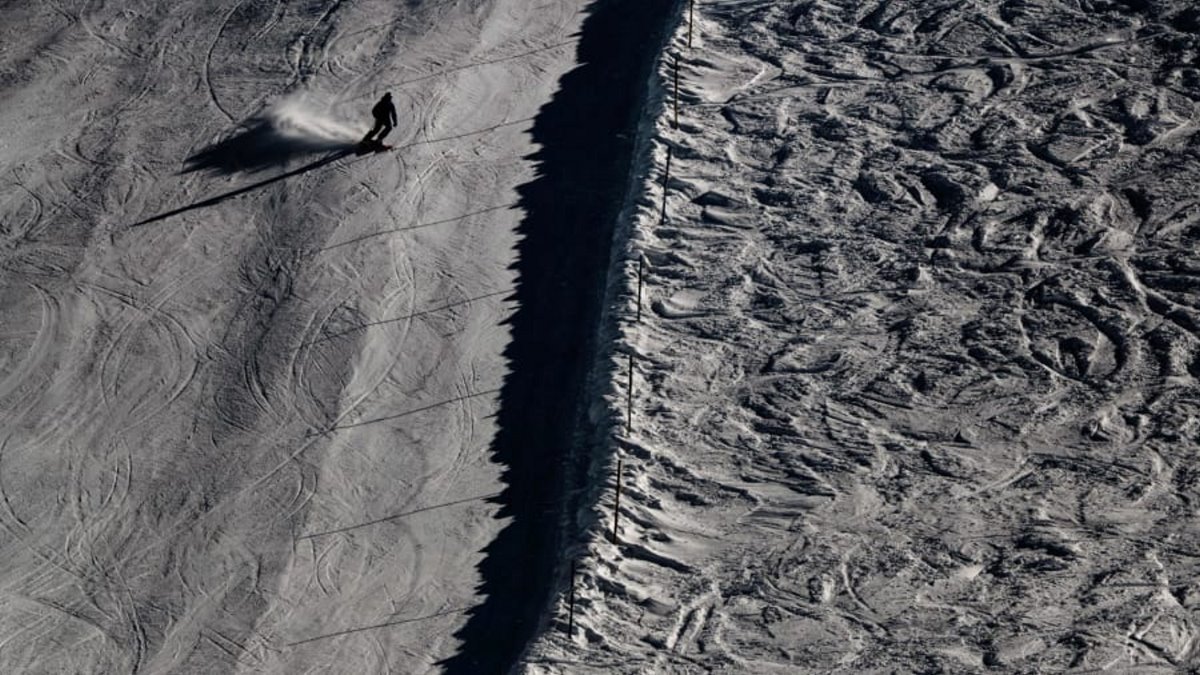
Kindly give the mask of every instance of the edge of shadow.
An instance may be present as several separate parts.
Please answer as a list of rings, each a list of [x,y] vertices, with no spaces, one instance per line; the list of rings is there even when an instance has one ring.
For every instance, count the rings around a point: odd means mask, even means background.
[[[577,52],[578,66],[561,77],[557,94],[540,109],[530,133],[539,150],[531,156],[538,168],[536,179],[517,188],[526,216],[518,227],[516,309],[511,318],[511,341],[504,353],[511,370],[502,387],[491,459],[503,467],[504,490],[493,501],[501,505],[499,516],[513,519],[485,549],[479,568],[482,603],[468,612],[468,622],[454,635],[462,641],[459,652],[439,663],[447,673],[498,673],[511,671],[545,622],[577,524],[569,513],[579,507],[570,496],[585,487],[595,439],[587,421],[588,381],[596,365],[616,227],[636,168],[635,153],[647,151],[638,141],[638,131],[649,96],[648,83],[681,0],[593,0],[586,9]]]

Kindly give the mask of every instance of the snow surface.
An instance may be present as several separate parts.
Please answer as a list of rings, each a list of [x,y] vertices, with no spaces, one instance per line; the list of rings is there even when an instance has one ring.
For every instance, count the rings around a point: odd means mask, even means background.
[[[489,458],[513,305],[518,186],[534,178],[530,122],[571,67],[585,0],[300,1],[131,2],[111,0],[5,2],[0,12],[0,499],[0,673],[324,672],[426,672],[457,652],[466,611],[480,603],[478,567],[485,547],[507,522],[489,499],[505,488],[500,467]],[[370,125],[369,108],[384,91],[394,92],[400,119],[390,154],[355,156],[352,146]]]
[[[544,474],[515,475],[492,453],[522,436],[502,393],[562,377],[509,371],[515,334],[541,319],[575,317],[584,324],[544,327],[559,339],[589,331],[604,236],[570,246],[569,230],[531,248],[529,202],[543,226],[570,203],[612,222],[627,190],[604,330],[563,353],[581,358],[603,343],[582,466],[565,465],[568,524],[579,532],[558,560],[513,568],[507,593],[539,584],[521,576],[558,563],[564,582],[548,628],[523,659],[526,672],[1174,672],[1200,666],[1196,455],[1200,433],[1197,156],[1200,12],[1183,0],[1018,0],[980,1],[700,0],[690,49],[684,2],[639,135],[620,131],[641,97],[612,93],[612,164],[588,173],[576,147],[538,148],[587,116],[555,90],[569,82],[600,100],[637,70],[576,71],[588,11],[609,9],[587,57],[657,48],[630,2],[571,0],[227,0],[205,3],[50,0],[4,3],[0,65],[0,672],[425,672],[472,662],[463,635],[485,639],[507,610],[488,603],[485,556],[523,545],[544,556],[552,540],[526,530],[498,547],[509,521],[496,496]],[[392,90],[402,119],[387,154],[355,156],[371,103]],[[509,499],[524,527],[556,527],[549,489]],[[535,275],[522,255],[549,256],[558,244],[578,256]],[[617,542],[610,539],[617,456],[624,468]],[[571,562],[577,567],[576,632],[565,635]],[[641,176],[626,186],[619,158],[640,149]],[[572,402],[566,397],[546,429],[569,432]],[[671,111],[674,55],[680,55],[680,126]],[[555,435],[544,463],[575,459]],[[519,645],[484,645],[480,667]],[[645,272],[641,322],[635,322],[639,268]],[[541,605],[511,608],[520,623]],[[615,6],[638,25],[622,32]]]
[[[610,296],[609,326],[618,344],[600,362],[606,400],[595,409],[596,438],[615,437],[595,458],[596,495],[578,516],[576,631],[567,637],[568,585],[564,582],[555,623],[528,654],[524,670],[534,673],[747,672],[1179,672],[1200,666],[1200,531],[1197,527],[1200,346],[1198,112],[1200,97],[1200,11],[1184,0],[1014,0],[957,2],[700,0],[692,49],[685,17],[660,65],[657,98],[644,132],[649,147]],[[616,458],[624,462],[618,541],[610,543]],[[681,56],[681,126],[672,128],[673,55]],[[642,321],[634,322],[639,262],[646,272]],[[632,356],[632,431],[625,430],[627,369]],[[660,214],[667,149],[672,151],[664,220]]]

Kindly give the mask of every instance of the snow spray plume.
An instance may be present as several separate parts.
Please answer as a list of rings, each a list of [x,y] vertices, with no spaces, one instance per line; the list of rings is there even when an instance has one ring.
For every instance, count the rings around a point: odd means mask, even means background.
[[[261,120],[270,126],[280,137],[313,144],[322,148],[340,148],[353,145],[360,135],[360,131],[333,117],[328,111],[328,107],[317,103],[309,94],[298,92],[286,96],[267,106],[256,119]]]
[[[327,106],[318,103],[306,93],[298,92],[283,97],[267,105],[257,114],[245,122],[239,132],[200,151],[188,159],[186,171],[209,170],[219,173],[254,172],[286,165],[292,160],[313,154],[350,150],[355,144],[359,131],[329,114]]]

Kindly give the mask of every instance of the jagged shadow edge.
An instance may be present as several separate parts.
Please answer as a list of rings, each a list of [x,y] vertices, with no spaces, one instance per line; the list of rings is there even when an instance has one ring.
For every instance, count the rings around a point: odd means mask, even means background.
[[[459,652],[439,663],[447,673],[499,673],[511,670],[543,624],[552,593],[559,583],[570,503],[564,496],[579,486],[569,484],[588,474],[580,465],[590,463],[590,451],[574,447],[591,434],[580,434],[587,402],[586,382],[596,359],[615,229],[627,195],[651,68],[656,63],[671,16],[677,15],[681,0],[595,0],[586,8],[577,54],[580,65],[560,78],[558,93],[538,113],[530,134],[540,149],[531,156],[537,166],[537,178],[517,188],[525,217],[518,227],[516,309],[511,319],[511,341],[504,353],[510,372],[502,387],[490,458],[503,467],[498,517],[513,519],[483,551],[478,590],[484,601],[468,612],[468,621],[455,635],[462,643]]]

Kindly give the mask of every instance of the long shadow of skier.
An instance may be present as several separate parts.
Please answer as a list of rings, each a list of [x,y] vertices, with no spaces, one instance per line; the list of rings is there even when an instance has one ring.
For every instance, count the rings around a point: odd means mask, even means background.
[[[185,168],[181,173],[204,171],[219,175],[232,175],[238,173],[256,173],[275,167],[285,166],[302,157],[318,153],[326,153],[323,157],[300,167],[258,182],[134,222],[130,227],[139,227],[196,209],[213,206],[226,200],[317,169],[352,154],[358,154],[358,144],[354,142],[279,130],[269,120],[254,118],[236,134],[203,149],[185,160]],[[528,123],[529,119],[520,119],[450,136],[415,140],[397,148],[401,150],[418,145],[438,143],[488,133],[502,128]]]
[[[139,227],[159,221],[193,210],[218,204],[226,200],[261,188],[276,182],[295,176],[300,175],[329,164],[352,153],[353,148],[337,151],[316,161],[279,175],[184,206],[170,211],[164,212],[132,224],[130,227]]]
[[[321,153],[323,157],[300,167],[252,184],[166,212],[151,217],[135,223],[130,227],[139,227],[196,209],[216,205],[228,199],[262,188],[273,183],[309,172],[329,164],[354,152],[357,144],[347,140],[280,129],[267,118],[257,117],[249,120],[239,132],[201,150],[185,160],[185,168],[181,173],[204,171],[219,175],[230,175],[238,173],[258,173],[271,168],[286,166],[303,157]]]
[[[678,0],[596,0],[588,7],[578,47],[579,67],[562,77],[558,94],[537,114],[531,134],[540,149],[535,155],[539,177],[519,188],[520,204],[527,214],[519,227],[517,309],[511,320],[511,343],[505,352],[511,370],[502,387],[492,459],[504,467],[505,490],[495,499],[510,522],[487,548],[480,566],[482,604],[470,610],[468,622],[456,635],[463,642],[459,652],[441,663],[448,673],[505,673],[513,666],[538,628],[556,584],[564,552],[566,512],[580,506],[566,497],[580,482],[592,448],[579,446],[586,433],[586,385],[595,356],[614,230],[633,168],[636,135],[649,74]]]
[[[353,151],[356,144],[353,140],[333,138],[321,135],[281,129],[267,117],[255,117],[248,121],[241,131],[198,152],[187,159],[183,173],[203,171],[226,175],[237,173],[256,173],[270,168],[284,166],[302,157],[320,153]]]

